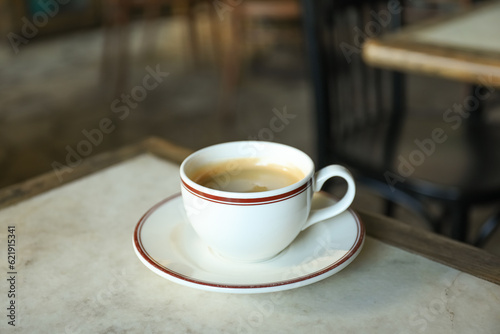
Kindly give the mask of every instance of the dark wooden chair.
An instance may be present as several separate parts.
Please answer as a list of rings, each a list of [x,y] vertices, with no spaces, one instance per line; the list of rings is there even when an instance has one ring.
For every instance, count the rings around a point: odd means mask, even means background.
[[[332,163],[342,163],[352,170],[359,183],[370,188],[387,200],[386,213],[391,216],[395,203],[410,208],[424,218],[436,232],[444,233],[445,228],[449,229],[448,234],[456,239],[481,245],[498,225],[499,213],[487,221],[477,236],[471,237],[469,233],[470,209],[477,205],[500,203],[500,128],[478,116],[482,106],[478,97],[464,97],[457,94],[457,107],[429,113],[434,116],[416,117],[406,112],[406,98],[405,76],[400,73],[380,70],[366,66],[361,59],[362,42],[366,37],[399,28],[404,22],[405,4],[398,1],[340,0],[333,1],[321,0],[315,1],[303,0],[302,7],[317,120],[317,149],[319,167]],[[474,87],[471,94],[482,96],[495,93],[488,87]],[[430,90],[427,94],[439,94]]]

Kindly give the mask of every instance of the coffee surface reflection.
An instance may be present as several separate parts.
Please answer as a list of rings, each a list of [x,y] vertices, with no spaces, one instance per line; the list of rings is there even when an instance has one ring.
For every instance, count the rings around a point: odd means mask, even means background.
[[[279,189],[293,184],[304,178],[304,174],[298,167],[275,164],[268,164],[264,163],[258,159],[249,158],[243,159],[234,159],[208,165],[204,166],[193,173],[190,178],[195,182],[210,189],[232,192],[259,192]]]

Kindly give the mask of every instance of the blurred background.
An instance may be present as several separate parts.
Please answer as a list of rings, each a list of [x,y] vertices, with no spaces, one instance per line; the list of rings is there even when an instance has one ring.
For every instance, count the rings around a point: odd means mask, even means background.
[[[194,149],[222,141],[257,138],[261,129],[268,128],[275,108],[296,115],[282,131],[262,134],[264,139],[286,142],[312,153],[310,91],[306,78],[305,52],[299,14],[276,22],[256,17],[244,27],[234,25],[234,7],[211,1],[119,1],[69,0],[67,5],[59,5],[57,1],[15,1],[1,0],[0,19],[3,39],[0,49],[0,188],[50,170],[53,161],[64,163],[68,146],[76,150],[76,145],[86,138],[81,131],[99,128],[100,119],[110,118],[117,127],[92,148],[92,155],[155,135]],[[144,89],[144,78],[158,70],[161,81],[151,79],[152,89]],[[232,46],[236,42],[232,35],[238,27],[238,55]]]
[[[90,156],[139,141],[150,136],[157,136],[193,150],[222,141],[255,139],[276,141],[298,147],[317,159],[314,105],[300,2],[292,0],[261,1],[243,0],[178,1],[156,0],[0,0],[0,32],[3,37],[0,46],[0,189],[52,170],[55,163],[65,164],[68,154],[75,152]],[[407,112],[423,119],[434,110],[444,111],[468,94],[468,85],[450,80],[416,75],[407,75]],[[465,1],[415,0],[404,13],[406,22],[419,22],[437,16],[458,11],[469,3]],[[380,211],[382,205],[377,196],[361,189],[355,205],[365,210]],[[426,226],[402,208],[398,215],[416,226]],[[491,239],[486,248],[497,253],[498,241]],[[95,143],[90,147],[77,146],[90,137]],[[475,213],[480,221],[488,213]]]

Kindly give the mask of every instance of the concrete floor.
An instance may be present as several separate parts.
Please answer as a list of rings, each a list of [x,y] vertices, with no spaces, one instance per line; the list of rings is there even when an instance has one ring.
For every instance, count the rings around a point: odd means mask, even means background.
[[[280,142],[300,148],[315,158],[314,141],[313,108],[303,45],[300,32],[292,43],[276,42],[269,47],[250,53],[243,59],[241,75],[228,116],[220,111],[221,64],[219,56],[206,44],[200,53],[201,64],[194,65],[179,18],[154,22],[158,37],[155,43],[144,43],[142,23],[134,24],[131,49],[132,61],[128,67],[128,78],[120,92],[114,92],[113,78],[102,76],[103,31],[99,29],[72,33],[56,37],[32,40],[15,55],[7,44],[0,47],[0,187],[4,187],[53,169],[54,162],[64,163],[68,152],[79,149],[79,144],[103,125],[101,120],[109,118],[114,126],[87,150],[89,156],[134,142],[153,135],[193,149],[220,142],[255,138]],[[410,110],[425,116],[427,110],[444,110],[464,95],[464,85],[451,82],[420,77],[411,77]],[[353,207],[380,212],[382,201],[364,189],[360,189]],[[269,124],[277,110],[293,116],[281,131],[269,131]],[[397,219],[425,229],[425,224],[401,208],[397,213]],[[500,255],[500,232],[484,247],[489,251]],[[490,207],[474,213],[475,226],[494,209]],[[151,89],[145,89],[144,79],[154,71],[168,74],[157,75],[157,82],[149,81]],[[428,96],[425,89],[441,93]]]

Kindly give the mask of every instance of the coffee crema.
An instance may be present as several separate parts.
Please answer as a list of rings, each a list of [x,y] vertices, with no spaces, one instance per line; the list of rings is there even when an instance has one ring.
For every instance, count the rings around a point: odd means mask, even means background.
[[[216,163],[208,164],[198,169],[189,177],[198,184],[211,189],[232,192],[259,192],[279,189],[293,184],[304,178],[304,173],[298,168],[293,166],[263,163],[259,158],[243,158],[228,160]]]

